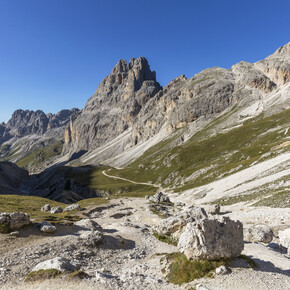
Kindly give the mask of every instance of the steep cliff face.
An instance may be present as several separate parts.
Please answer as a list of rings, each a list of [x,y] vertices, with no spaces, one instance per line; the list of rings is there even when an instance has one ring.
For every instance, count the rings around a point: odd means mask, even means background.
[[[95,93],[88,101],[82,111],[78,114],[74,114],[71,118],[69,126],[66,130],[65,135],[65,140],[64,153],[70,152],[71,153],[83,150],[90,150],[102,145],[116,137],[134,124],[141,109],[161,88],[160,84],[156,80],[156,76],[155,72],[151,70],[146,59],[142,57],[135,59],[131,59],[128,64],[125,60],[120,60],[115,67],[110,75],[105,78],[100,84]]]
[[[156,81],[155,73],[151,71],[146,58],[132,59],[128,65],[125,60],[120,60],[110,75],[103,80],[95,93],[88,101],[83,110],[71,117],[70,124],[65,133],[65,144],[63,153],[74,153],[82,150],[91,151],[101,148],[105,152],[104,146],[125,131],[127,132],[126,137],[115,149],[116,154],[147,141],[158,134],[161,130],[165,130],[167,135],[179,128],[185,127],[194,122],[212,120],[227,109],[241,103],[243,107],[249,106],[253,103],[260,100],[289,82],[290,63],[289,59],[290,43],[279,49],[275,53],[264,60],[253,64],[243,61],[235,65],[230,70],[216,67],[205,70],[188,79],[183,75],[175,79],[162,89]],[[113,150],[109,152],[100,154],[106,158],[115,154]],[[102,162],[102,157],[97,160]]]

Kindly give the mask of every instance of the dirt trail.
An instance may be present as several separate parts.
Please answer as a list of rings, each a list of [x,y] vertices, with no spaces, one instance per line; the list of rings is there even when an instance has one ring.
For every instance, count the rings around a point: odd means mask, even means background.
[[[146,185],[161,189],[161,185],[152,184],[152,183],[141,182],[137,182],[124,178],[110,175],[105,172],[105,170],[103,170],[102,173],[104,175],[107,177],[111,178],[125,181],[135,184]],[[108,172],[110,170],[109,168]]]

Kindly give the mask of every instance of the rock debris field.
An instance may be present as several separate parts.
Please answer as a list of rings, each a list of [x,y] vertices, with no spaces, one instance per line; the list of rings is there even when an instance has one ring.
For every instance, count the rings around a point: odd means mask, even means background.
[[[251,268],[246,261],[240,258],[233,259],[230,267],[226,269],[220,268],[213,278],[200,278],[188,283],[177,285],[168,282],[166,276],[166,262],[165,255],[179,251],[182,247],[178,244],[177,246],[158,240],[153,234],[166,221],[160,216],[150,210],[151,200],[138,198],[113,199],[106,205],[91,208],[86,212],[87,218],[70,225],[57,224],[55,232],[47,234],[40,231],[40,225],[35,224],[19,229],[19,235],[0,234],[0,289],[78,289],[82,288],[89,289],[210,289],[290,289],[290,275],[289,234],[290,214],[288,209],[274,209],[248,208],[241,206],[232,206],[222,207],[217,219],[222,222],[227,221],[227,217],[234,221],[239,220],[243,223],[244,234],[247,238],[242,253],[256,263],[256,268]],[[70,267],[73,271],[80,270],[88,274],[82,279],[74,280],[65,275],[55,279],[31,282],[24,282],[25,277],[33,270],[44,269],[39,263],[44,262],[51,259],[57,259],[49,262],[54,264],[56,260],[64,267]],[[170,210],[172,215],[176,217],[190,209],[176,199]],[[261,221],[267,221],[263,227],[252,227],[261,225]],[[279,238],[279,233],[283,239],[283,247]],[[209,207],[205,206],[206,213],[210,212]],[[175,235],[180,237],[180,232]],[[241,223],[232,223],[238,225]]]

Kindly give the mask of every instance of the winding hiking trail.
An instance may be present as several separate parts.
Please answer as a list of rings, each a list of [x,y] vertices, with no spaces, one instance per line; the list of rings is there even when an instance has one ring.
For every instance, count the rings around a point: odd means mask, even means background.
[[[152,184],[152,183],[141,182],[137,182],[124,178],[110,175],[105,172],[105,169],[104,171],[103,169],[102,174],[105,176],[110,178],[117,179],[129,182],[135,184],[145,185],[154,187],[159,189],[162,190],[162,189],[161,185]],[[108,171],[110,170],[109,168]]]

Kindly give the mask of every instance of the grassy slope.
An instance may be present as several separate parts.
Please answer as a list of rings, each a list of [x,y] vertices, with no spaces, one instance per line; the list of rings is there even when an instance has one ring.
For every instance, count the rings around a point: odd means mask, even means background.
[[[40,221],[46,220],[56,222],[68,221],[79,220],[78,216],[81,212],[77,211],[52,214],[49,212],[41,212],[41,207],[46,204],[50,204],[52,208],[54,206],[59,206],[63,208],[63,209],[68,205],[54,201],[44,198],[32,196],[6,195],[0,195],[0,212],[9,212],[7,213],[15,212],[21,212],[28,213],[33,220]],[[102,198],[92,198],[94,199],[89,199],[78,202],[83,209],[89,206],[95,206],[108,202]]]
[[[174,176],[171,181],[164,184],[166,186],[175,186],[176,191],[184,190],[209,183],[229,174],[234,171],[240,170],[248,167],[256,161],[261,161],[274,156],[282,151],[289,151],[289,146],[279,150],[273,150],[274,147],[290,139],[290,130],[286,131],[290,124],[289,113],[290,115],[290,109],[279,114],[264,118],[262,115],[246,122],[242,126],[225,133],[221,133],[211,137],[208,137],[210,130],[216,125],[224,120],[217,119],[206,128],[192,137],[189,141],[180,146],[172,146],[178,135],[164,141],[151,148],[141,157],[124,169],[120,170],[112,170],[111,174],[116,175],[137,181],[151,181],[154,183],[164,182],[170,174]],[[196,176],[184,183],[178,181],[199,172]],[[207,168],[204,172],[201,171]]]
[[[110,168],[108,167],[102,167],[98,168],[93,168],[83,175],[78,172],[74,173],[73,169],[68,173],[66,177],[75,179],[77,183],[92,188],[112,194],[120,196],[128,196],[143,197],[146,195],[151,195],[156,192],[156,188],[150,186],[133,184],[126,181],[113,179],[106,176],[102,174],[102,171]]]

